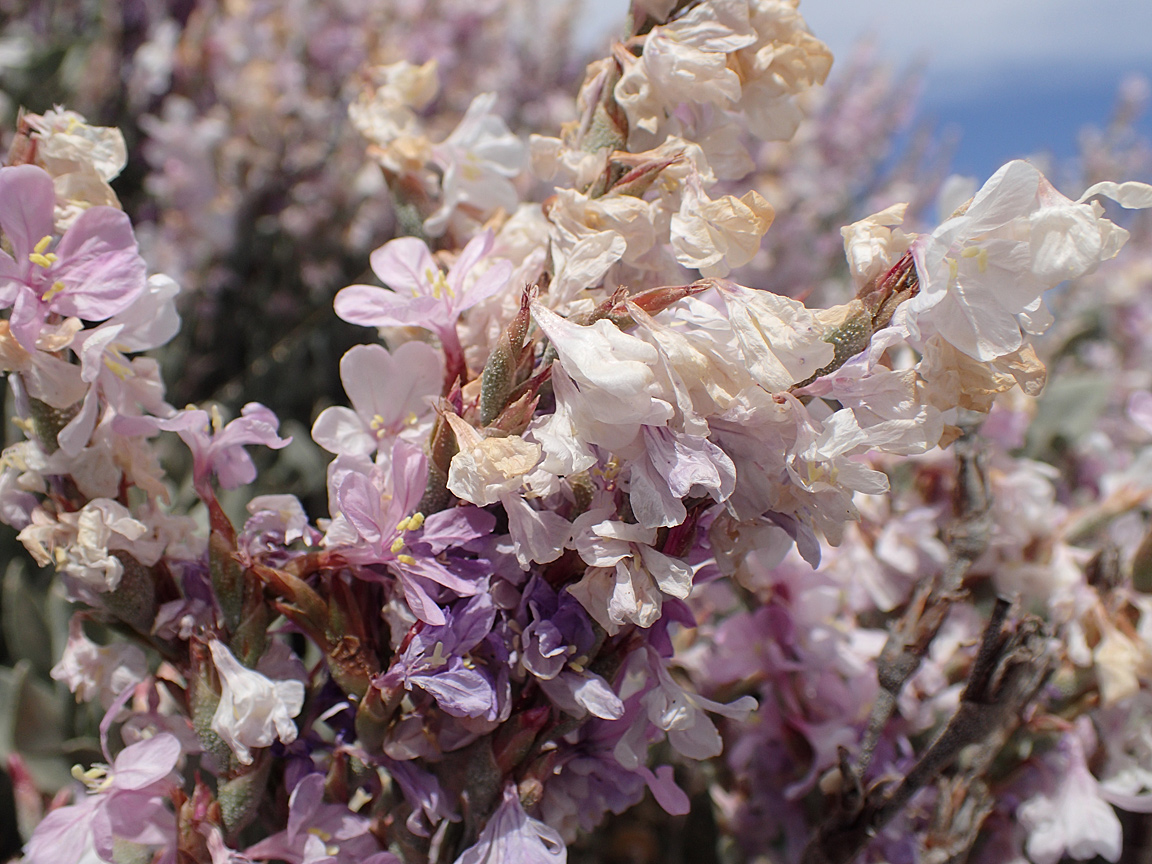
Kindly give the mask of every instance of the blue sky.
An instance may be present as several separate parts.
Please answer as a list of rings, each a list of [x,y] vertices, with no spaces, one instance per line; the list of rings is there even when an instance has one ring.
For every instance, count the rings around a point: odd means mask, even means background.
[[[1062,159],[1075,155],[1078,132],[1087,124],[1104,125],[1109,118],[1122,79],[1136,71],[1152,81],[1152,0],[802,0],[800,10],[814,33],[830,45],[835,56],[846,59],[861,38],[872,38],[880,56],[901,69],[919,61],[926,65],[919,115],[960,136],[954,160],[955,170],[984,179],[1006,160],[1047,151]],[[622,19],[628,0],[585,0],[589,11],[612,33]],[[1146,116],[1140,126],[1152,139],[1152,119]]]

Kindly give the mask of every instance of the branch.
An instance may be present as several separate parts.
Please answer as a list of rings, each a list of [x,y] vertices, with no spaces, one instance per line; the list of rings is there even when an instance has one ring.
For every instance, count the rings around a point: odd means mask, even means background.
[[[926,752],[894,789],[884,785],[874,786],[859,802],[858,775],[845,778],[848,794],[821,827],[805,851],[803,864],[847,864],[902,810],[915,794],[932,782],[953,763],[965,748],[977,747],[958,790],[974,785],[1018,724],[1021,711],[1033,699],[1050,672],[1042,623],[1037,617],[1026,616],[1012,632],[1003,630],[1010,604],[1003,597],[997,601],[956,713]],[[973,797],[968,822],[978,826],[982,819],[978,812],[987,804]],[[953,819],[964,814],[963,798],[952,807]],[[961,860],[967,846],[946,857],[944,861]],[[968,831],[974,841],[976,831]],[[842,759],[842,773],[847,766]]]

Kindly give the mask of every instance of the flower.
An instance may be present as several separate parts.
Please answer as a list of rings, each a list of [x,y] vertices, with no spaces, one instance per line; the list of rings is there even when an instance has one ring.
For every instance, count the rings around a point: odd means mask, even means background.
[[[351,348],[340,361],[341,379],[352,403],[352,409],[338,406],[326,408],[317,418],[312,429],[312,438],[331,453],[371,457],[383,443],[408,430],[427,433],[426,424],[418,426],[418,421],[430,411],[429,398],[439,394],[442,375],[442,361],[435,349],[423,342],[413,341],[399,346],[392,354],[381,345],[361,345]]]
[[[0,228],[11,243],[12,255],[0,250],[0,308],[13,307],[10,322],[12,333],[27,351],[34,351],[37,338],[50,312],[91,321],[101,321],[125,310],[145,288],[145,269],[128,216],[113,207],[95,206],[82,213],[57,243],[53,243],[55,194],[51,177],[39,167],[24,165],[0,169]]]
[[[210,478],[214,473],[223,489],[232,489],[252,482],[256,476],[255,466],[243,447],[252,444],[261,444],[273,449],[281,449],[291,443],[291,438],[280,438],[277,434],[279,421],[270,409],[255,402],[244,405],[240,416],[225,425],[219,412],[214,405],[211,412],[193,408],[183,410],[166,419],[150,417],[119,417],[113,426],[121,435],[150,434],[158,430],[175,431],[193,452],[193,481],[197,489],[205,489]]]
[[[82,703],[98,698],[105,708],[109,707],[117,696],[127,688],[141,682],[147,673],[147,660],[142,650],[135,645],[121,642],[103,646],[96,644],[83,633],[81,617],[74,614],[70,622],[68,639],[63,655],[50,674],[54,680],[63,681]]]
[[[489,820],[476,843],[457,858],[454,864],[487,864],[491,862],[516,862],[520,864],[564,864],[567,859],[566,847],[560,834],[546,824],[528,816],[523,809],[515,785],[505,787],[502,804]]]
[[[78,767],[73,769],[74,776],[85,784],[91,793],[76,804],[52,811],[38,826],[25,848],[23,860],[29,864],[55,864],[78,861],[90,843],[102,860],[112,862],[115,843],[123,841],[149,846],[174,846],[176,829],[175,818],[166,805],[174,785],[168,779],[181,755],[181,745],[173,734],[161,733],[131,745],[120,752],[110,767],[97,764],[83,773]]]
[[[1120,858],[1122,839],[1121,824],[1112,807],[1101,795],[1101,787],[1088,768],[1080,735],[1084,733],[1094,740],[1090,720],[1082,717],[1079,730],[1064,736],[1058,749],[1051,759],[1053,771],[1050,789],[1027,800],[1017,810],[1016,817],[1029,834],[1026,846],[1027,855],[1036,864],[1055,864],[1066,855],[1078,860],[1088,860],[1098,855],[1108,861],[1115,862]]]
[[[469,277],[492,249],[494,237],[491,231],[482,231],[467,244],[446,274],[441,271],[426,243],[416,238],[403,237],[390,241],[372,253],[370,260],[373,271],[391,290],[365,285],[348,286],[337,293],[334,304],[337,315],[348,322],[368,326],[422,326],[442,337],[454,324],[460,313],[503,289],[512,271],[512,262],[496,261],[469,281]]]
[[[227,743],[242,764],[251,764],[253,760],[250,748],[268,747],[277,739],[286,744],[296,740],[298,730],[292,720],[303,708],[305,685],[299,680],[272,680],[259,672],[242,666],[222,642],[214,640],[208,645],[222,682],[221,698],[211,722],[211,728]]]
[[[519,197],[511,181],[524,167],[527,152],[523,143],[511,132],[500,117],[492,113],[496,100],[496,93],[486,93],[475,96],[457,127],[443,143],[433,148],[433,159],[443,170],[441,207],[424,222],[425,231],[431,236],[443,234],[455,210],[463,204],[484,214],[501,208],[507,213],[514,212],[519,202]]]
[[[246,849],[244,855],[251,859],[278,859],[294,864],[307,864],[323,862],[330,864],[351,864],[369,859],[382,864],[396,862],[394,856],[378,852],[379,848],[370,831],[371,819],[357,815],[343,805],[324,803],[324,774],[310,773],[297,783],[290,796],[287,828]]]
[[[727,194],[714,200],[709,198],[702,185],[699,175],[694,171],[689,175],[679,211],[671,216],[671,241],[676,253],[676,260],[685,267],[696,269],[705,277],[724,277],[733,269],[749,263],[759,250],[761,239],[771,224],[775,211],[760,194],[753,189],[740,198]]]
[[[947,220],[929,235],[922,235],[911,245],[921,291],[901,308],[897,322],[905,324],[913,336],[924,341],[935,332],[969,356],[986,361],[1014,352],[1022,345],[1021,327],[1032,334],[1043,333],[1052,319],[1042,305],[1042,294],[1060,282],[1090,273],[1100,262],[1114,257],[1127,239],[1127,232],[1101,216],[1102,207],[1084,202],[1093,195],[1106,195],[1127,207],[1142,208],[1152,206],[1152,187],[1137,183],[1093,185],[1076,203],[1060,194],[1033,165],[1017,160],[1002,166],[978,192],[964,212]]]

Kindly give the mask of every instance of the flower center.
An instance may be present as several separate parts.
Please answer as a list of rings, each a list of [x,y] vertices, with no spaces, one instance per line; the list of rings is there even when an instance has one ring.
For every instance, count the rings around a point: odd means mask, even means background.
[[[33,263],[45,269],[49,268],[54,262],[58,260],[58,256],[54,253],[45,253],[52,240],[51,235],[46,235],[35,244],[33,252],[29,254],[29,260]]]

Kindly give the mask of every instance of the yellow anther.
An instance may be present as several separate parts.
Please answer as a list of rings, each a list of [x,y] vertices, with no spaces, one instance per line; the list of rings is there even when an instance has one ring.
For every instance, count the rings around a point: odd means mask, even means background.
[[[417,512],[408,518],[408,528],[405,530],[418,530],[423,526],[425,519],[424,515],[421,512]]]
[[[390,550],[393,554],[399,553],[403,549],[405,545],[404,541],[402,537],[397,537],[391,545]]]
[[[51,301],[56,296],[64,290],[66,286],[62,281],[57,280],[52,285],[41,297],[42,301],[46,303]]]
[[[397,523],[396,530],[402,532],[407,531],[410,523],[410,516],[402,519]]]
[[[415,558],[412,556],[407,554],[397,555],[397,561],[402,564],[409,566],[415,565]]]
[[[439,271],[431,281],[433,297],[440,300],[445,293],[450,297],[455,297],[454,292],[443,273]]]
[[[377,433],[383,430],[386,424],[385,419],[380,414],[376,414],[370,419],[369,426],[372,431]]]
[[[353,794],[348,802],[348,808],[353,812],[358,812],[367,804],[373,800],[373,796],[362,787],[359,787]]]
[[[35,254],[44,254],[50,244],[52,239],[52,235],[45,235],[34,245],[33,250]]]
[[[322,841],[326,843],[332,839],[332,834],[317,827],[312,827],[307,829],[307,833],[318,837]]]
[[[19,428],[26,436],[31,437],[34,435],[34,424],[30,418],[11,417],[11,422]],[[18,465],[14,467],[24,467]]]
[[[83,784],[90,790],[96,792],[103,791],[110,787],[113,782],[106,765],[96,764],[84,771],[79,765],[73,765],[71,772],[72,777]]]
[[[219,433],[224,425],[223,418],[218,405],[212,404],[210,407],[210,415],[212,427],[214,433]]]

